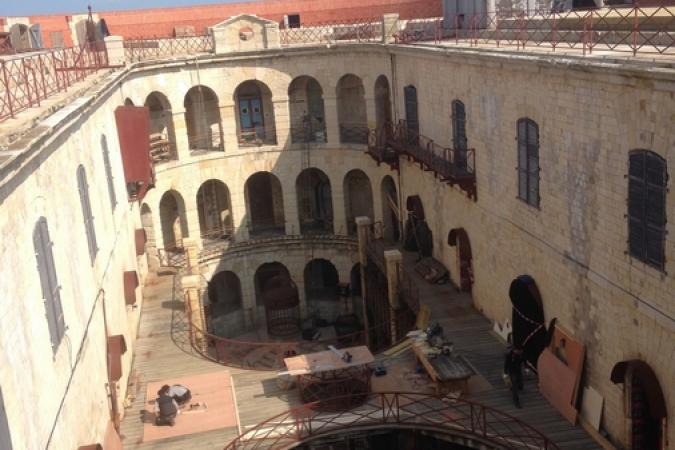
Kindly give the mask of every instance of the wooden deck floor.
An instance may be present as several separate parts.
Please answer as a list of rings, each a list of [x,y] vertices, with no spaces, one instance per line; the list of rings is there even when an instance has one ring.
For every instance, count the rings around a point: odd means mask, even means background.
[[[167,274],[152,279],[144,291],[144,302],[138,339],[134,349],[135,355],[133,370],[140,375],[139,394],[131,406],[126,409],[122,427],[123,444],[126,450],[177,450],[182,449],[203,450],[221,449],[238,434],[300,403],[296,391],[283,391],[278,388],[274,372],[228,368],[232,377],[239,426],[146,443],[142,442],[143,425],[141,412],[146,408],[144,394],[147,382],[215,371],[223,366],[206,360],[191,349],[187,334],[187,325],[181,302],[174,299],[174,275]],[[468,396],[473,400],[501,410],[523,420],[541,431],[558,444],[561,449],[580,450],[601,448],[579,427],[572,426],[559,415],[538,392],[535,378],[525,378],[525,390],[521,397],[524,409],[517,409],[513,406],[510,393],[504,385],[501,376],[505,346],[491,331],[491,324],[472,307],[470,296],[456,292],[451,285],[431,285],[425,282],[411,269],[416,255],[405,254],[404,259],[408,273],[419,285],[422,302],[428,304],[432,311],[432,320],[440,322],[447,336],[454,342],[456,351],[463,353],[493,388]]]

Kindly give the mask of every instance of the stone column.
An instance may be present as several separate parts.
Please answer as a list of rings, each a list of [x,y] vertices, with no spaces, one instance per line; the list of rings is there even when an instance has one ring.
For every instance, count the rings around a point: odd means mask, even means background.
[[[172,110],[175,135],[176,139],[176,150],[179,161],[180,160],[186,161],[190,156],[189,142],[187,134],[187,128],[184,110]]]
[[[393,343],[399,338],[396,331],[397,329],[397,319],[395,313],[400,308],[399,293],[399,274],[402,269],[402,256],[399,250],[393,249],[384,251],[384,257],[385,261],[389,303],[392,310],[392,314],[390,314],[391,338]]]
[[[183,239],[183,247],[185,252],[186,264],[188,270],[187,272],[193,275],[199,275],[200,271],[199,268],[198,259],[199,251],[196,240],[193,238],[189,237]]]
[[[238,144],[236,114],[235,103],[225,103],[220,106],[221,125],[223,132],[223,141],[225,152],[236,152],[238,149]]]
[[[186,312],[190,310],[190,315],[188,318],[190,322],[191,342],[194,346],[202,351],[207,351],[207,342],[204,335],[206,331],[206,322],[203,307],[200,296],[200,279],[199,275],[184,275],[181,280],[181,284],[185,294],[184,300]]]
[[[277,145],[279,148],[283,148],[290,144],[290,131],[289,102],[289,98],[286,96],[273,99],[273,107],[276,135]]]
[[[394,35],[398,30],[399,14],[395,13],[388,14],[384,14],[382,18],[382,42],[386,44],[394,42]]]
[[[123,45],[123,37],[119,36],[106,36],[104,40],[108,57],[108,64],[112,66],[123,66],[125,63],[125,53]]]
[[[327,144],[329,148],[339,148],[340,146],[339,126],[337,104],[337,99],[335,96],[331,96],[324,94],[324,105],[325,121],[327,137]]]
[[[342,179],[331,179],[331,183],[333,207],[333,226],[335,234],[345,236],[348,234],[346,218],[345,204],[344,199],[344,187]]]
[[[367,92],[365,98],[366,105],[367,125],[371,129],[376,127],[376,101],[374,96],[372,92]]]

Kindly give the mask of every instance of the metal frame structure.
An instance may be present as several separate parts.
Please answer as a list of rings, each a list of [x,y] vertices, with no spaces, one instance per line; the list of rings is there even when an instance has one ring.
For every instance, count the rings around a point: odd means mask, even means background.
[[[178,37],[133,38],[124,40],[125,57],[127,61],[134,62],[161,58],[165,57],[193,55],[199,53],[214,53],[214,37],[210,34],[196,36]]]
[[[557,445],[536,429],[515,417],[484,405],[464,399],[440,398],[427,394],[404,392],[385,392],[371,394],[364,403],[355,408],[332,413],[323,411],[319,402],[306,404],[270,418],[245,432],[225,446],[224,450],[263,449],[285,449],[295,447],[301,443],[327,436],[371,429],[422,429],[483,443],[488,447],[508,449],[558,450]]]
[[[381,17],[373,18],[355,19],[347,21],[330,21],[315,23],[305,27],[291,28],[280,29],[281,46],[286,47],[295,45],[324,43],[349,42],[380,42],[382,39],[382,21]]]
[[[83,80],[89,75],[101,69],[109,67],[107,51],[104,45],[97,42],[79,48],[75,47],[55,50],[44,50],[18,57],[9,57],[0,60],[0,122],[15,117],[17,113],[32,107],[39,107],[42,101],[55,94],[66,90],[75,83]]]

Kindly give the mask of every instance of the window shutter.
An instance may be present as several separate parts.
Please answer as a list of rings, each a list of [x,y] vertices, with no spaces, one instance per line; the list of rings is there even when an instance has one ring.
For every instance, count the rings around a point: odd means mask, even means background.
[[[518,136],[518,168],[519,196],[520,199],[527,201],[528,192],[527,159],[527,149],[526,122],[522,120],[518,122],[518,128],[517,132]]]
[[[97,244],[93,219],[86,178],[86,174],[83,166],[80,165],[77,172],[78,186],[83,214],[84,222],[91,262],[93,263],[98,249]]]
[[[101,145],[102,149],[107,180],[107,184],[110,201],[113,212],[117,203],[116,196],[114,188],[114,182],[110,160],[109,153],[106,136],[102,134],[101,141]]]
[[[419,127],[418,106],[416,88],[411,85],[405,87],[404,90],[405,107],[406,117],[407,126],[408,130],[414,131],[415,133],[419,133]]]
[[[458,100],[452,102],[453,118],[453,144],[456,149],[467,150],[466,124],[465,126],[466,118],[464,104]]]

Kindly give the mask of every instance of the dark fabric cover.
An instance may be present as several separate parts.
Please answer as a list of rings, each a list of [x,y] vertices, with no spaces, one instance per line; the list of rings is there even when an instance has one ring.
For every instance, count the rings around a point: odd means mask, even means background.
[[[544,314],[540,294],[533,278],[528,275],[521,275],[512,281],[509,292],[509,296],[513,306],[512,318],[513,330],[512,336],[514,347],[523,348],[524,359],[535,367],[540,354],[546,346],[547,335],[544,323]]]
[[[162,417],[171,417],[177,413],[177,409],[174,403],[174,399],[170,396],[162,395],[157,400],[159,411],[159,415]]]

